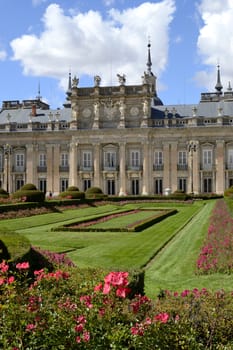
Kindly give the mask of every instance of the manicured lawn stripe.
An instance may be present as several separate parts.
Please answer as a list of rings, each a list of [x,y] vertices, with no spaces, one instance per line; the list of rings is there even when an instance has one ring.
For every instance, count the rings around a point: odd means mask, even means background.
[[[177,290],[181,291],[185,289],[199,288],[203,288],[203,287],[214,290],[223,288],[227,290],[232,290],[233,282],[233,277],[221,274],[216,274],[205,276],[200,276],[195,274],[195,265],[203,240],[206,235],[209,223],[209,217],[214,206],[215,201],[209,201],[201,211],[195,216],[191,222],[184,227],[166,247],[166,248],[159,253],[146,271],[146,290],[149,295],[155,295],[161,289]]]

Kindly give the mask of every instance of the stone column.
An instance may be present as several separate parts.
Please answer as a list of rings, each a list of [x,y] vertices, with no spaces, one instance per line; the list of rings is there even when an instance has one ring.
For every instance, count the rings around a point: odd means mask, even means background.
[[[59,144],[55,144],[54,146],[53,153],[54,157],[53,162],[54,160],[53,167],[54,185],[54,194],[57,195],[60,193],[60,175],[59,171],[60,161],[60,146]]]
[[[125,147],[126,143],[125,142],[121,142],[120,144],[119,155],[119,164],[120,168],[119,169],[120,175],[119,192],[119,196],[125,196],[126,194],[126,160]]]
[[[222,140],[216,140],[216,180],[217,178],[216,185],[216,193],[219,194],[223,194],[225,189],[225,146],[225,142]]]
[[[53,144],[47,144],[46,147],[47,168],[47,190],[48,192],[52,192],[53,195],[54,193],[54,149]]]
[[[77,152],[77,148],[78,144],[75,142],[71,142],[70,146],[69,161],[69,186],[78,186],[78,179],[77,174],[78,170],[77,164],[78,166]]]
[[[101,184],[100,167],[100,144],[94,144],[94,186],[96,187],[100,187],[101,189]]]
[[[193,152],[193,190],[194,194],[200,192],[200,181],[199,177],[200,169],[200,151],[198,146],[198,142],[196,141],[195,140],[196,149],[197,150]]]
[[[163,177],[163,189],[171,189],[170,180],[170,146],[168,143],[164,143],[163,146],[163,160],[164,164]]]
[[[145,141],[143,147],[143,171],[142,188],[142,195],[148,195],[149,193],[149,165],[151,162],[151,160],[149,156],[149,142]]]
[[[36,171],[38,163],[38,155],[36,151],[36,147],[32,144],[27,144],[26,147],[26,183],[31,183],[38,187],[38,184],[37,171]]]
[[[178,157],[177,152],[177,142],[171,142],[171,158],[170,165],[171,183],[171,191],[173,192],[177,190],[177,162],[178,164],[177,157]]]

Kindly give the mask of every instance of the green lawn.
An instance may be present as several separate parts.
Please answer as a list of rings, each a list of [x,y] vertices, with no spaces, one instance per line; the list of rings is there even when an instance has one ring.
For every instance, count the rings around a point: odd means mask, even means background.
[[[233,289],[233,277],[220,275],[200,276],[195,276],[195,263],[202,243],[207,231],[209,216],[216,201],[205,202],[198,202],[188,205],[173,203],[153,204],[145,203],[129,204],[124,206],[110,205],[73,210],[68,210],[61,213],[46,214],[34,217],[1,221],[1,229],[4,227],[19,232],[31,241],[32,245],[58,252],[66,252],[76,265],[82,267],[102,267],[106,269],[115,269],[128,270],[134,268],[145,268],[146,293],[151,296],[156,294],[161,289],[179,290],[197,287],[206,287],[210,289],[218,289],[222,287],[226,289]],[[102,213],[110,213],[118,210],[136,208],[142,207],[153,208],[158,210],[164,208],[178,208],[178,213],[160,222],[141,232],[136,233],[120,232],[53,232],[51,228],[80,220],[84,217],[93,217]]]

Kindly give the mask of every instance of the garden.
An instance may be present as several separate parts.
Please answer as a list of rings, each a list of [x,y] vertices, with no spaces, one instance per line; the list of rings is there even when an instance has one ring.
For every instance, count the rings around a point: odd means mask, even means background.
[[[2,260],[0,266],[0,305],[1,313],[0,330],[0,348],[8,350],[31,349],[172,349],[233,349],[233,338],[231,330],[233,325],[232,271],[233,265],[233,229],[231,200],[220,199],[214,200],[187,202],[114,202],[108,201],[86,205],[61,207],[51,211],[32,216],[1,219],[0,240],[7,243],[7,253],[16,259]],[[125,228],[127,222],[134,226],[140,223],[147,223],[143,230],[128,232]],[[68,228],[85,224],[84,228],[80,227],[77,232]],[[15,243],[20,236],[20,244],[10,244],[11,234]],[[20,260],[18,253],[20,249],[25,253]],[[83,230],[93,226],[97,225],[94,230]],[[164,216],[165,211],[173,214]]]

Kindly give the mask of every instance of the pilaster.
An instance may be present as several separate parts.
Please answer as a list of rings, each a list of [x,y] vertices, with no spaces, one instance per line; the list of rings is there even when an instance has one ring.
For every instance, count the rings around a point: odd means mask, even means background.
[[[126,194],[126,157],[125,148],[126,144],[125,142],[121,142],[120,145],[119,155],[120,165],[119,169],[120,173],[120,177],[119,192],[119,196],[125,196]]]
[[[215,181],[216,183],[216,192],[217,194],[221,194],[224,192],[225,186],[225,142],[222,140],[216,140],[216,177],[217,181]]]

